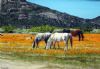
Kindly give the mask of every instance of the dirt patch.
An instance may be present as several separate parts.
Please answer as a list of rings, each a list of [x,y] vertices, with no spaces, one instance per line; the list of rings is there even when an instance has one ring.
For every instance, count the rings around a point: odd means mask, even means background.
[[[0,59],[0,69],[40,69],[46,66],[47,65],[43,64],[39,63],[40,64],[34,63],[35,64],[27,62],[16,61],[12,60]]]
[[[78,66],[66,64],[62,65],[63,64],[59,65],[61,64],[47,63],[49,62],[44,63],[40,62],[42,63],[33,63],[21,61],[12,60],[4,59],[0,59],[0,69],[94,69],[96,68],[88,67],[87,68],[85,67],[83,68],[82,66]]]

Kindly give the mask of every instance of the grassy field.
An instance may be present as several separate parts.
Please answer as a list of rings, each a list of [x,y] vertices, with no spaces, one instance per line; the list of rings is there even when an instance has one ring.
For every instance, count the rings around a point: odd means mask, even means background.
[[[34,40],[35,35],[27,34],[3,34],[3,36],[0,36],[0,59],[4,59],[19,60],[32,62],[36,61],[37,62],[48,62],[56,64],[56,63],[58,64],[67,65],[65,64],[69,65],[73,65],[77,66],[88,67],[85,69],[99,69],[100,67],[100,34],[85,34],[85,40],[83,41],[78,41],[78,38],[77,37],[73,37],[73,49],[72,47],[71,49],[69,44],[69,48],[66,52],[62,49],[64,48],[64,44],[63,41],[59,42],[61,48],[59,49],[54,49],[46,50],[44,49],[45,45],[44,41],[41,41],[39,44],[39,48],[35,49],[32,49],[32,43]],[[77,68],[75,69],[79,69],[81,68]],[[30,38],[31,36],[31,40]]]
[[[77,37],[73,37],[73,48],[70,48],[70,44],[69,47],[68,51],[64,52],[66,51],[63,50],[65,46],[64,47],[64,43],[63,41],[59,42],[61,49],[58,49],[54,50],[56,49],[46,50],[44,49],[45,45],[44,41],[41,41],[39,44],[39,48],[35,49],[32,49],[32,43],[34,40],[35,35],[27,34],[3,34],[3,36],[0,36],[0,51],[7,52],[16,52],[23,53],[21,52],[26,53],[39,54],[46,55],[44,54],[51,55],[62,55],[67,54],[74,55],[79,54],[77,55],[82,54],[100,54],[100,34],[85,34],[85,40],[83,41],[78,41],[78,38]],[[57,44],[56,47],[57,49]]]

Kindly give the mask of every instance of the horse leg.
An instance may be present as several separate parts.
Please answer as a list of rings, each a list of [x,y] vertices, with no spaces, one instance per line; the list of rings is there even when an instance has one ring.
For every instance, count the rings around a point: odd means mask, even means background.
[[[36,48],[38,48],[39,40],[37,38],[36,43]]]
[[[47,42],[45,48],[47,49],[51,49],[51,46],[52,42],[50,41],[51,42]]]
[[[84,36],[82,31],[81,31],[77,34],[79,34],[79,41],[82,40],[83,41],[84,40]]]
[[[81,34],[82,40],[83,42],[84,38],[83,32]]]
[[[32,47],[35,48],[35,40],[32,44]]]
[[[47,42],[47,41],[45,41],[46,46],[45,47],[46,50]],[[51,45],[50,48],[51,50]],[[52,44],[52,43],[51,42],[51,44]]]
[[[64,51],[68,50],[68,44],[66,42],[65,46]]]
[[[52,46],[54,46],[54,43],[53,40],[50,44],[50,48],[51,50]]]
[[[64,51],[68,50],[68,39],[66,43],[64,40],[65,46]]]
[[[56,49],[55,47],[56,45],[56,41],[53,42],[54,46],[53,48]]]
[[[60,49],[59,42],[58,40],[57,45],[58,43],[58,49]]]
[[[68,51],[68,42],[70,38],[71,37],[69,37],[66,43],[66,47]]]
[[[80,42],[81,37],[80,33],[78,34],[79,40]]]
[[[45,47],[44,49],[46,49],[47,43],[47,41],[45,41],[46,46]]]
[[[35,42],[33,40],[32,44],[32,48],[36,47],[35,46]]]
[[[39,48],[38,44],[39,46],[39,42],[35,43],[37,44],[36,48]]]
[[[73,44],[73,40],[71,35],[70,37],[70,41],[71,47],[72,49]]]

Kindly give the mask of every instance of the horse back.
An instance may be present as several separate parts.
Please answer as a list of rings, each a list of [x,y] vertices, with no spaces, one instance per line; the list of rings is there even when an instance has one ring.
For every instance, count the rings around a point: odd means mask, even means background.
[[[81,31],[79,30],[71,30],[71,32],[72,36],[76,36],[80,34]]]

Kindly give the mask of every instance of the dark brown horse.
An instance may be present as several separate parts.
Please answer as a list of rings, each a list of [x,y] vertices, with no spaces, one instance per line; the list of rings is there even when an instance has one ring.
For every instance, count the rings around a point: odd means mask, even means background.
[[[78,29],[74,30],[69,30],[63,29],[63,33],[71,33],[73,37],[74,35],[74,37],[77,36],[79,37],[79,41],[83,40],[82,41],[84,40],[84,36],[82,31]]]

